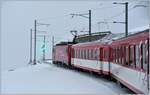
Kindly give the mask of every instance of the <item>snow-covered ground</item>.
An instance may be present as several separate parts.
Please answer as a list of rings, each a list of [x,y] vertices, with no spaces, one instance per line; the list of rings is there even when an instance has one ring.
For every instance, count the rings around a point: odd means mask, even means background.
[[[119,87],[117,84],[111,81],[105,79],[101,77],[96,77],[92,76],[89,74],[79,72],[75,70],[66,69],[61,67],[58,67],[52,64],[39,64],[32,66],[30,65],[23,68],[13,70],[5,71],[2,72],[2,80],[1,89],[2,93],[13,93],[18,94],[22,93],[29,94],[27,93],[34,94],[36,93],[41,94],[49,94],[47,93],[56,94],[71,94],[69,93],[78,94],[108,94],[122,94],[133,93],[128,90],[129,89]]]

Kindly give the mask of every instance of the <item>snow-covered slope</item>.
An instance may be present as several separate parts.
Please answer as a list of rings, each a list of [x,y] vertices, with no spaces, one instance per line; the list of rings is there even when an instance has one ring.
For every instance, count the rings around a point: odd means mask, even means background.
[[[120,94],[131,93],[127,89],[123,89],[119,87],[118,86],[116,83],[109,81],[105,79],[91,76],[88,74],[83,73],[72,70],[62,68],[58,67],[52,64],[37,64],[39,65],[32,66],[28,66],[24,68],[17,69],[9,71],[2,72],[2,93],[11,93],[19,94],[21,93],[26,94],[30,93],[34,94],[36,93],[40,94],[40,93],[44,94],[48,93],[55,94],[67,94],[71,93],[76,94],[90,94],[94,93],[99,94],[117,94],[122,93]]]

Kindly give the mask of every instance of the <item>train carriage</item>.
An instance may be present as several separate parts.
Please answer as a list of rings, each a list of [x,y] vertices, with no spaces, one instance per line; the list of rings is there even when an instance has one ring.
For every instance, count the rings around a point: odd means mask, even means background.
[[[75,67],[91,71],[96,72],[100,74],[103,74],[101,73],[108,75],[110,70],[108,69],[110,69],[109,62],[110,58],[109,57],[109,46],[104,44],[99,44],[98,42],[96,43],[77,44],[72,46],[72,48],[74,53],[72,53],[71,61],[71,65]]]
[[[110,63],[111,66],[110,71],[112,76],[125,85],[132,90],[137,93],[148,93],[149,81],[149,39],[148,30],[147,30],[131,35],[129,37],[120,39],[113,42],[111,44],[113,60]]]
[[[57,63],[62,64],[69,66],[71,65],[71,54],[70,56],[71,52],[71,45],[67,44],[59,44],[55,46],[53,50],[53,63],[59,64]]]
[[[127,37],[122,38],[111,42],[106,43],[98,42],[78,43],[73,45],[67,44],[56,45],[54,48],[53,53],[53,63],[60,63],[65,64],[70,67],[73,67],[83,69],[88,71],[97,72],[98,74],[102,74],[107,75],[114,78],[123,84],[134,92],[140,94],[147,94],[149,90],[149,39],[149,29],[148,29],[141,32],[130,35]]]

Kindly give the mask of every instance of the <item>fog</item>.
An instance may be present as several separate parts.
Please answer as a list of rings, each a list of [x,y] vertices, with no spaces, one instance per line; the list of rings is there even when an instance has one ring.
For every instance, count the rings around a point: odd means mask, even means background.
[[[110,22],[117,21],[123,22],[125,17],[123,12],[125,8],[124,5],[117,5],[111,4],[115,1],[100,1],[96,0],[98,1],[3,1],[1,5],[1,60],[2,70],[7,70],[9,69],[21,67],[27,65],[29,61],[30,49],[30,29],[35,27],[34,26],[34,20],[36,19],[38,23],[43,23],[50,24],[50,26],[49,27],[43,26],[38,26],[36,30],[47,31],[46,36],[47,34],[46,41],[46,58],[49,59],[51,58],[52,42],[52,36],[54,36],[55,40],[55,44],[61,41],[72,41],[73,36],[71,35],[70,30],[75,30],[79,31],[78,34],[81,34],[80,30],[87,31],[88,31],[88,20],[87,18],[79,17],[73,17],[72,19],[71,13],[87,13],[90,8],[92,12],[92,33],[97,32],[106,31],[110,31],[113,33],[124,32],[124,24],[115,24]],[[149,4],[148,0],[141,0],[137,1],[131,0],[129,2],[129,30],[149,24],[149,18],[148,20],[149,14]],[[42,58],[42,49],[41,49],[43,42],[43,38],[41,37],[37,37],[37,58],[38,60]],[[96,23],[100,21],[105,21],[109,23],[103,23],[99,25]],[[117,0],[117,2],[122,2],[121,0]],[[37,34],[41,35],[44,33],[39,33]]]

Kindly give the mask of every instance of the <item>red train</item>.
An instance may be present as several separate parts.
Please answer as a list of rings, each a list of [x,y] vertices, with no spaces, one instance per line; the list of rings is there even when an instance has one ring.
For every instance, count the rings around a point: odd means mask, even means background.
[[[107,75],[114,78],[121,83],[130,89],[134,92],[140,94],[148,94],[149,92],[149,77],[150,79],[149,72],[149,29],[148,29],[137,33],[136,33],[120,39],[118,39],[110,43],[93,42],[74,44],[60,44],[55,46],[53,54],[53,63],[58,63],[65,64],[70,67],[73,67],[82,69],[98,73],[98,74],[102,74]]]
[[[54,47],[53,56],[53,63],[61,63],[66,65],[69,66],[71,65],[71,45],[67,44],[58,44]]]

